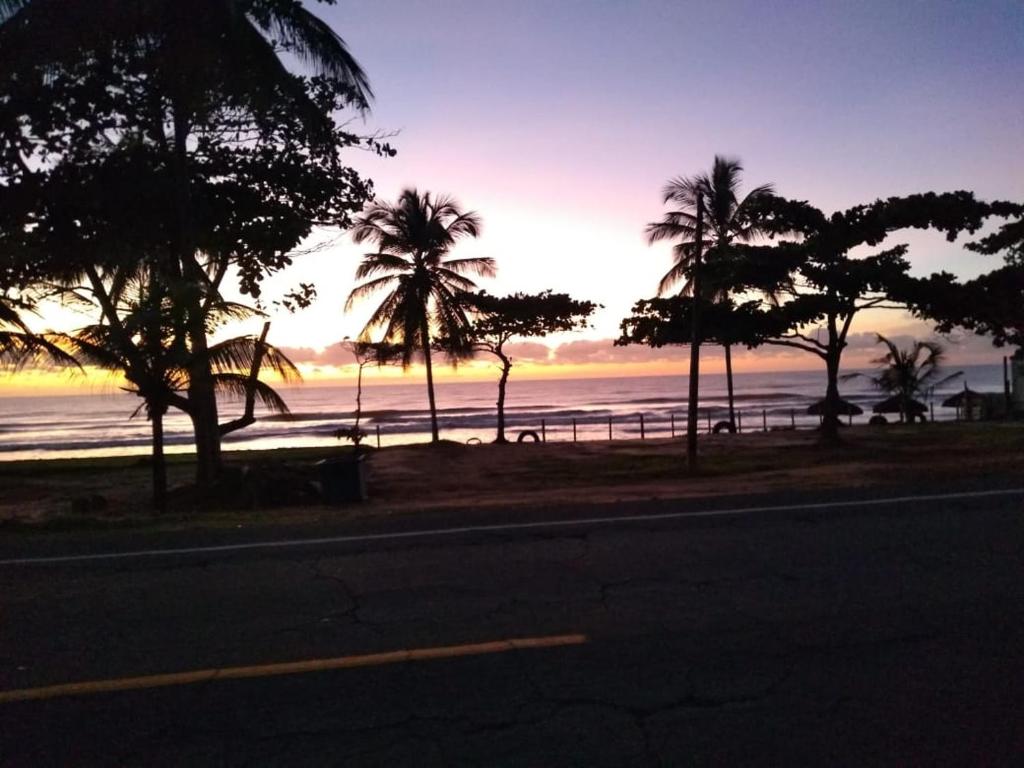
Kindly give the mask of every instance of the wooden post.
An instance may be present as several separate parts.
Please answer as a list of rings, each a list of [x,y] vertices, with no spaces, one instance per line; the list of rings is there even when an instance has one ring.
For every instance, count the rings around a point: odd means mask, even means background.
[[[766,432],[768,431],[767,418],[766,413],[766,409],[762,409],[762,415],[763,431]]]
[[[790,409],[791,421],[791,426],[794,430],[795,428],[795,411],[792,409]]]
[[[380,426],[378,423],[375,428],[376,432],[376,443],[378,450],[381,445],[381,437]]]
[[[736,412],[737,422],[737,432],[742,434],[742,414],[741,410]]]
[[[676,437],[675,436],[675,421],[674,414],[670,412],[670,433],[672,438]]]
[[[710,411],[707,411],[706,414],[707,416],[708,434],[711,434],[713,430],[711,416]]]
[[[1007,419],[1011,418],[1013,411],[1009,370],[1009,357],[1004,355],[1003,362],[1004,390],[1005,407],[1006,411],[1005,416]]]
[[[612,439],[612,418],[610,415],[608,418],[608,438],[610,442]]]
[[[543,418],[541,421],[541,436],[542,440],[541,441],[546,443],[546,423]]]
[[[644,415],[642,412],[640,415],[640,430],[641,440],[645,440],[645,428]]]
[[[573,442],[577,442],[577,422],[575,418],[572,419],[573,435]]]

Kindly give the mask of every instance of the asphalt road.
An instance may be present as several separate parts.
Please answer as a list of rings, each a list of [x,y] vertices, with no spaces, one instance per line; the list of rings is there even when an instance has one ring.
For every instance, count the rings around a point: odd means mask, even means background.
[[[409,523],[374,530],[338,531],[298,545],[296,531],[266,547],[267,531],[188,536],[62,537],[0,541],[0,763],[4,766],[85,765],[606,766],[687,765],[1011,765],[1024,760],[1024,491],[990,489],[991,494],[836,505],[828,499],[742,499],[575,510],[564,525],[505,526],[495,519],[476,531],[453,519],[432,535]],[[93,558],[32,562],[34,556],[74,558],[79,553]],[[221,671],[155,680],[147,675]],[[58,686],[94,682],[74,691]]]

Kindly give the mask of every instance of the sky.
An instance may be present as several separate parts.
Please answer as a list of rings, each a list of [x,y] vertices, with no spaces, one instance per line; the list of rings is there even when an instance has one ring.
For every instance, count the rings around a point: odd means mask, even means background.
[[[659,192],[668,178],[705,171],[716,153],[741,158],[746,188],[771,181],[780,193],[830,211],[892,195],[970,188],[981,198],[1024,200],[1024,1],[684,2],[569,0],[534,2],[375,0],[371,3],[341,0],[335,5],[308,3],[339,32],[368,73],[376,97],[370,114],[352,119],[355,131],[393,133],[394,159],[355,151],[350,162],[374,181],[377,194],[390,201],[406,186],[450,194],[484,219],[483,235],[458,247],[457,254],[495,257],[499,277],[480,283],[492,293],[554,289],[603,304],[589,330],[520,347],[523,375],[602,375],[676,372],[681,351],[613,350],[609,344],[634,301],[654,295],[658,279],[671,264],[668,245],[647,246],[643,226],[663,214]],[[320,296],[313,307],[294,315],[274,314],[270,340],[289,349],[313,381],[348,375],[336,342],[359,333],[373,302],[345,315],[343,307],[361,252],[343,233],[321,231],[313,239],[324,248],[297,258],[295,266],[266,284],[269,298],[303,282],[315,282]],[[915,274],[945,269],[967,278],[996,267],[998,258],[973,255],[937,235],[915,231],[892,239],[908,243]],[[875,330],[902,336],[927,336],[930,328],[899,313],[866,314],[853,329],[869,342]],[[803,352],[739,354],[737,369],[815,368],[819,361]],[[981,340],[966,340],[953,351],[965,361],[997,361],[1002,353]],[[51,307],[40,321],[58,326],[85,324]],[[460,368],[459,377],[491,376],[487,366]],[[868,357],[875,351],[865,342],[850,352]],[[720,368],[720,355],[709,354],[708,370]]]

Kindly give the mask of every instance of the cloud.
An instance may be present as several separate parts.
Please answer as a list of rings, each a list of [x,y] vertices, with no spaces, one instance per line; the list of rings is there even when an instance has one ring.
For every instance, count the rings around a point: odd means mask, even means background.
[[[354,364],[355,359],[352,353],[339,342],[329,345],[321,351],[310,347],[282,347],[281,350],[293,363],[311,366],[324,367],[339,367]]]
[[[632,345],[624,347],[615,347],[612,339],[603,339],[599,340],[578,340],[564,343],[555,348],[552,353],[552,363],[567,364],[638,363],[680,359],[679,348],[667,348],[656,349],[639,345]]]
[[[513,342],[505,345],[504,349],[507,355],[515,361],[523,363],[545,363],[549,362],[552,350],[548,345],[538,342]]]

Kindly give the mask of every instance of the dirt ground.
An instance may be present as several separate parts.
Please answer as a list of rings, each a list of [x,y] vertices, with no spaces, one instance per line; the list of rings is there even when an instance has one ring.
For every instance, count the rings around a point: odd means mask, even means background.
[[[899,484],[927,486],[951,477],[1024,474],[1024,423],[987,423],[983,424],[938,424],[883,428],[855,427],[844,430],[842,446],[825,449],[813,431],[787,431],[701,437],[701,470],[695,475],[687,474],[682,440],[560,442],[470,446],[452,443],[395,447],[372,452],[367,459],[370,502],[338,511],[305,501],[269,508],[197,511],[187,487],[193,470],[188,457],[175,457],[170,469],[171,485],[177,487],[171,514],[156,522],[148,510],[149,470],[144,458],[123,458],[0,463],[0,525],[11,527],[37,524],[71,526],[140,524],[181,525],[316,519],[323,517],[390,515],[474,507],[533,506],[696,497],[791,490],[874,487]],[[229,453],[229,465],[254,467],[257,475],[270,471],[315,479],[314,461],[340,452],[335,448]]]

